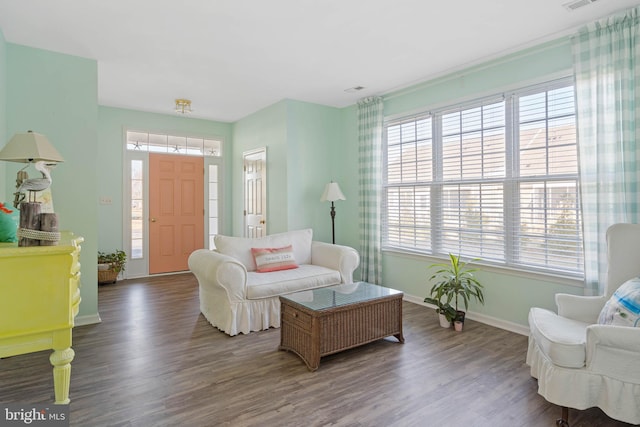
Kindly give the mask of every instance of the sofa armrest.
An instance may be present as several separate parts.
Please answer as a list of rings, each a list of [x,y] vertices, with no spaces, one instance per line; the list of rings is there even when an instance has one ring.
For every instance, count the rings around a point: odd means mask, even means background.
[[[595,373],[615,378],[626,382],[640,384],[640,372],[637,368],[637,364],[640,359],[640,328],[597,324],[587,327],[586,334],[586,367]]]
[[[353,273],[358,266],[360,260],[358,252],[353,248],[346,246],[331,244],[323,242],[313,241],[311,251],[311,261],[313,265],[318,265],[339,271],[341,275],[342,283],[353,283]]]
[[[201,287],[209,287],[218,286],[223,288],[226,292],[230,301],[240,301],[246,299],[247,279],[247,271],[243,264],[234,258],[211,250],[204,249],[200,249],[195,251],[189,256],[188,263],[190,269],[196,277]]]
[[[606,297],[602,296],[583,296],[559,293],[555,295],[556,304],[558,308],[558,316],[580,321],[591,324],[596,323],[600,312],[606,302]]]

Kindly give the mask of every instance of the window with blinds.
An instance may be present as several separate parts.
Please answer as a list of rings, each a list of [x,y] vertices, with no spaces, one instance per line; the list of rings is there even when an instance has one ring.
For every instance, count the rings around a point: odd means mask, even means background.
[[[571,80],[563,80],[497,97],[487,98],[471,104],[456,106],[414,117],[392,121],[385,124],[385,152],[383,200],[383,247],[439,255],[450,253],[479,258],[487,262],[538,271],[561,273],[574,277],[582,275],[583,265],[578,185],[577,150],[574,93]]]

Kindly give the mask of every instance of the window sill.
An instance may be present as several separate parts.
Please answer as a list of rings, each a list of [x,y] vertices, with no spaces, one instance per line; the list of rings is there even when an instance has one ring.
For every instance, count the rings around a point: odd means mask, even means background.
[[[517,268],[499,265],[487,262],[477,261],[473,265],[481,266],[482,270],[494,273],[503,274],[519,277],[538,280],[547,281],[560,284],[584,288],[584,282],[583,278],[530,270],[522,270]],[[427,254],[416,251],[412,251],[390,247],[386,247],[382,249],[383,254],[386,254],[423,261],[427,260],[432,263],[446,263],[450,260],[441,256]]]

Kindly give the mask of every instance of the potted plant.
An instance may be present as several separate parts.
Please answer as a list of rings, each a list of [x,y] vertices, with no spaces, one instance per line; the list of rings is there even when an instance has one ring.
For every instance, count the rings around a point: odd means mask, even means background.
[[[449,322],[454,321],[457,330],[462,330],[466,312],[459,309],[459,301],[461,297],[464,308],[467,311],[469,300],[474,299],[480,303],[484,304],[483,286],[473,274],[476,270],[469,267],[472,261],[466,263],[460,260],[460,257],[449,253],[450,262],[448,264],[442,263],[432,265],[428,268],[438,268],[429,279],[430,282],[436,280],[430,292],[430,297],[425,298],[425,302],[431,303],[437,306],[437,310],[439,314],[444,314]],[[452,302],[454,302],[454,306],[450,307]]]
[[[436,283],[432,288],[430,292],[431,296],[424,299],[423,301],[437,306],[436,311],[439,316],[440,325],[445,328],[451,327],[451,323],[456,315],[456,311],[450,304],[451,298],[446,301],[442,301],[445,296],[446,287]]]
[[[116,250],[116,251],[107,253],[99,251],[98,254],[98,284],[111,283],[115,283],[120,272],[124,271],[127,259],[126,253],[121,250]]]

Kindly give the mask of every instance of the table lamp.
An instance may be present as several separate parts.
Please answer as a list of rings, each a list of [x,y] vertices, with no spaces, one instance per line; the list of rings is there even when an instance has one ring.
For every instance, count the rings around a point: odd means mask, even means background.
[[[17,172],[16,185],[16,191],[14,195],[14,206],[20,209],[20,225],[19,234],[23,232],[19,242],[19,246],[27,246],[38,245],[30,241],[41,241],[37,238],[31,239],[24,237],[24,233],[32,237],[42,237],[46,241],[48,237],[54,239],[56,235],[48,236],[44,230],[44,234],[33,233],[40,230],[33,227],[41,224],[33,218],[40,214],[40,204],[35,201],[35,193],[49,188],[51,181],[50,170],[51,166],[64,161],[63,157],[59,153],[51,144],[46,136],[30,131],[23,133],[16,133],[0,151],[0,160],[28,164]],[[26,169],[31,163],[35,163],[36,169],[42,173],[42,178],[29,179]],[[26,193],[30,194],[27,202],[23,202]],[[55,219],[55,226],[57,228],[57,219]],[[31,218],[27,218],[27,212]]]

